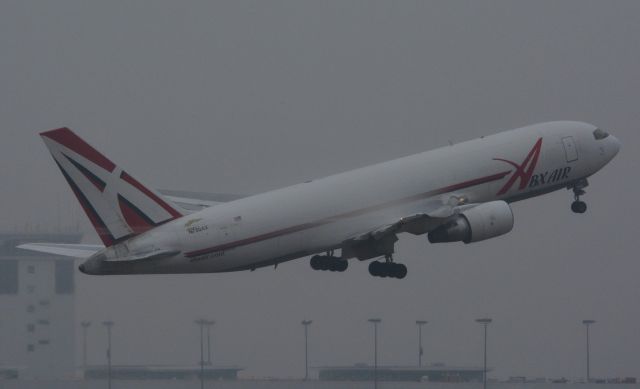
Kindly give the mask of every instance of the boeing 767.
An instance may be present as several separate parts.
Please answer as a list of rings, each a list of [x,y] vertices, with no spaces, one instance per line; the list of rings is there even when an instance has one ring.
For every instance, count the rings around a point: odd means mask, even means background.
[[[566,188],[573,191],[572,211],[579,214],[586,212],[586,204],[581,200],[589,177],[597,172],[616,156],[620,148],[619,140],[602,129],[586,123],[564,121],[537,124],[425,152],[244,198],[205,198],[185,192],[162,192],[150,188],[87,143],[66,127],[40,133],[42,138],[104,245],[80,245],[37,243],[23,244],[21,248],[87,259],[78,267],[81,272],[93,275],[193,273],[210,273],[249,270],[309,256],[313,270],[346,271],[349,259],[375,260],[369,264],[369,274],[379,277],[405,278],[408,267],[395,261],[393,255],[398,233],[426,234],[431,243],[459,242],[474,243],[506,234],[512,230],[514,219],[510,203]]]

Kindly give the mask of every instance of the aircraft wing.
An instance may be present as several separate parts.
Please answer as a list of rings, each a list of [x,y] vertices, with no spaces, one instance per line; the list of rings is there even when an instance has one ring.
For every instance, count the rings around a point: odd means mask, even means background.
[[[17,246],[17,248],[57,255],[79,258],[87,258],[104,248],[104,245],[76,244],[66,244],[44,243],[27,243]]]
[[[430,225],[439,225],[440,223],[437,219],[443,219],[441,218],[432,218],[426,213],[418,213],[407,217],[402,217],[396,222],[381,226],[374,230],[359,234],[346,240],[345,243],[353,243],[360,242],[372,239],[375,240],[380,240],[389,235],[393,235],[402,232],[409,232],[417,235],[423,233],[430,231]]]
[[[245,196],[233,194],[211,193],[184,191],[172,190],[159,190],[160,193],[177,205],[190,212],[198,211],[205,208],[232,201],[245,197]]]
[[[427,206],[428,210],[399,218],[398,220],[388,224],[380,226],[376,229],[359,234],[346,240],[343,244],[347,245],[372,239],[378,241],[388,236],[403,232],[407,232],[416,235],[424,234],[434,229],[442,224],[446,219],[467,209],[474,207],[479,204],[465,204],[465,199],[453,196],[446,202],[437,201]]]

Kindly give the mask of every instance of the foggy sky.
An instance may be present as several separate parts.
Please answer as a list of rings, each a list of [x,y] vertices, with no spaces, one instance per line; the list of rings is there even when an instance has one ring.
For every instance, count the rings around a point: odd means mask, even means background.
[[[0,209],[2,230],[66,227],[79,223],[89,242],[97,238],[36,133],[66,125],[144,182],[158,188],[252,194],[520,126],[550,120],[580,120],[602,126],[623,142],[619,156],[590,180],[585,199],[590,208],[584,216],[570,213],[571,192],[565,190],[513,205],[517,225],[511,234],[476,244],[429,245],[425,237],[400,236],[396,258],[409,266],[409,277],[401,281],[370,277],[365,263],[351,261],[349,271],[339,274],[312,271],[305,259],[251,272],[205,275],[77,277],[77,321],[115,319],[113,363],[159,363],[192,364],[199,358],[198,335],[193,319],[204,316],[218,321],[214,331],[214,362],[246,366],[248,376],[303,376],[303,318],[315,320],[310,330],[310,364],[333,365],[372,362],[372,330],[366,318],[382,317],[379,351],[381,364],[412,364],[416,362],[416,319],[430,320],[424,331],[425,361],[464,365],[481,365],[481,329],[472,320],[485,314],[495,319],[489,330],[489,364],[500,377],[512,375],[584,377],[584,318],[598,320],[592,329],[592,376],[640,376],[638,225],[640,186],[637,179],[640,114],[640,1],[455,1],[230,1],[210,2],[140,1],[136,2],[4,1],[0,7]],[[103,363],[105,334],[96,324],[90,330],[89,363]]]

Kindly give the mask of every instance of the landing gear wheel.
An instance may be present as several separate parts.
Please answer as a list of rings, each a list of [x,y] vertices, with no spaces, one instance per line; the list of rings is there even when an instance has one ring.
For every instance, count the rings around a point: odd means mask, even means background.
[[[329,254],[333,252],[329,252],[327,256],[321,255],[314,255],[310,260],[310,265],[313,270],[318,270],[336,272],[344,272],[348,267],[348,261],[341,258],[330,255]]]
[[[575,213],[582,214],[586,212],[587,208],[587,206],[585,202],[579,200],[575,200],[571,205],[571,210]]]
[[[406,265],[402,264],[395,264],[395,268],[393,274],[394,272],[394,277],[398,279],[402,279],[406,277],[408,271]]]
[[[335,265],[336,271],[341,272],[343,272],[347,270],[348,266],[348,261],[346,260],[336,260]]]
[[[406,277],[407,273],[407,268],[404,264],[400,264],[392,262],[384,262],[374,261],[369,264],[369,272],[372,276],[384,278],[389,277],[393,278],[402,279]]]
[[[381,276],[382,270],[384,266],[381,262],[375,261],[369,264],[368,268],[370,275],[377,277]]]
[[[581,214],[585,213],[587,209],[586,203],[580,200],[580,196],[584,195],[586,193],[584,189],[588,184],[587,180],[585,179],[578,182],[573,188],[574,197],[574,201],[571,205],[571,209],[574,213]]]
[[[310,265],[313,270],[321,270],[322,265],[322,261],[321,257],[317,256],[313,256],[310,261]]]

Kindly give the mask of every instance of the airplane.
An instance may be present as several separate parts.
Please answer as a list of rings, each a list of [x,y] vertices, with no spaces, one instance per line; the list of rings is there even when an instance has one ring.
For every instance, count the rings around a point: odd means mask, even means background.
[[[582,200],[589,177],[604,167],[620,151],[620,141],[601,128],[582,122],[558,121],[532,125],[345,172],[252,196],[219,196],[176,191],[157,191],[143,184],[67,128],[57,128],[40,135],[104,245],[32,243],[22,244],[20,248],[85,259],[78,270],[89,275],[214,273],[250,270],[310,256],[310,267],[315,270],[342,272],[348,269],[348,259],[372,260],[367,268],[372,276],[402,279],[407,275],[407,266],[395,261],[393,254],[399,233],[426,235],[430,243],[462,242],[468,244],[504,235],[513,230],[514,218],[510,203],[566,188],[573,191],[572,212],[584,214],[588,206]]]

